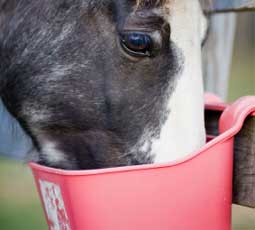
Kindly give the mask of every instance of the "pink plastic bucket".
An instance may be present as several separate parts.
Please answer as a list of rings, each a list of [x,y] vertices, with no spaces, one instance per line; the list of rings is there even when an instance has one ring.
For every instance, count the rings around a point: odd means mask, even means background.
[[[239,100],[229,107],[216,101],[206,105],[207,109],[224,111],[219,122],[221,134],[209,142],[200,150],[177,162],[169,164],[160,164],[95,170],[75,171],[58,170],[30,163],[42,202],[50,230],[170,230],[231,230],[232,180],[233,150],[233,137],[241,128],[246,117],[255,111],[255,97],[247,97]]]

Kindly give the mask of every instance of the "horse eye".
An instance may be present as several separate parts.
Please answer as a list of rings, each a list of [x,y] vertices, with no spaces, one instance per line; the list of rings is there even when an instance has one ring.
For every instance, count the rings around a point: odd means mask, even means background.
[[[120,43],[125,52],[126,52],[130,55],[138,57],[151,57],[152,55],[153,45],[153,41],[151,37],[148,34],[136,32],[129,32],[121,34],[120,35]]]

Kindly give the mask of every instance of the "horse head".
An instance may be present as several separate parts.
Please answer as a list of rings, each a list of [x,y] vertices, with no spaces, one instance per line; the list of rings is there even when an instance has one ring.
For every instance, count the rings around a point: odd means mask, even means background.
[[[2,7],[0,27],[0,95],[9,111],[14,115],[33,140],[38,161],[42,164],[60,168],[73,169],[86,169],[173,161],[197,149],[205,143],[203,92],[201,65],[201,46],[206,30],[206,22],[198,0],[50,0],[8,0]]]

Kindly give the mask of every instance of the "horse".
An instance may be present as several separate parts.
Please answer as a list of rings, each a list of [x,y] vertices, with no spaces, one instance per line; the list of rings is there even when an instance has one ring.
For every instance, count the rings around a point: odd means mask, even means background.
[[[14,116],[33,141],[34,147],[31,159],[43,165],[68,170],[93,169],[155,163],[164,163],[177,160],[198,149],[205,143],[203,88],[201,60],[201,49],[207,28],[206,18],[202,11],[199,0],[0,0],[0,96],[9,112]]]

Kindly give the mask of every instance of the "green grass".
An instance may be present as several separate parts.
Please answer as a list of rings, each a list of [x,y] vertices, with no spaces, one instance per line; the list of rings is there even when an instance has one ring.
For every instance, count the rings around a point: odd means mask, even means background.
[[[240,58],[242,61],[243,59],[242,64],[239,63],[239,59],[238,58],[234,58],[232,66],[231,77],[229,83],[229,90],[228,101],[233,101],[244,95],[255,95],[255,64],[254,66],[255,60],[255,53],[253,58],[253,56]]]
[[[33,178],[30,171],[26,165],[13,161],[0,158],[0,230],[46,230],[47,228],[44,218],[44,216],[39,200],[35,186],[33,182]]]

